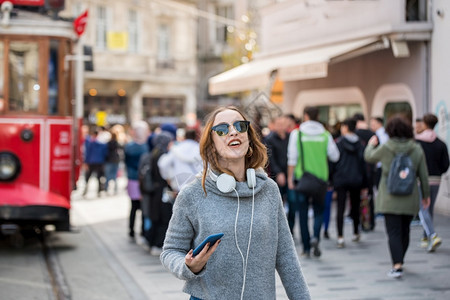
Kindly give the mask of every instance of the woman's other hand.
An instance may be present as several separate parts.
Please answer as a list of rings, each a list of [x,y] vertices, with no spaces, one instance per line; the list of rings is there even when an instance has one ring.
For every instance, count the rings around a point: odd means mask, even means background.
[[[376,135],[373,135],[368,142],[368,144],[374,146],[375,148],[378,144],[379,143],[378,138]]]
[[[430,205],[430,197],[426,197],[428,198],[423,198],[422,201],[422,205],[424,209],[428,209],[428,208]]]
[[[210,247],[210,243],[207,243],[205,247],[203,248],[201,252],[194,257],[193,254],[193,249],[191,249],[185,257],[185,262],[186,264],[192,272],[196,274],[203,270],[203,269],[206,265],[207,262],[212,254],[214,253],[221,241],[222,240],[218,240],[212,247]]]

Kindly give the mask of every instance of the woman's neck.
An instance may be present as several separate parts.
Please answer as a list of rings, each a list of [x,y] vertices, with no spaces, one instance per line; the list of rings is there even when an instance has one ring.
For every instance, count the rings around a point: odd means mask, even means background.
[[[231,171],[234,175],[236,179],[236,180],[241,182],[246,180],[245,175],[245,158],[244,158],[237,161],[231,161],[229,160],[225,161],[221,161],[221,166]]]

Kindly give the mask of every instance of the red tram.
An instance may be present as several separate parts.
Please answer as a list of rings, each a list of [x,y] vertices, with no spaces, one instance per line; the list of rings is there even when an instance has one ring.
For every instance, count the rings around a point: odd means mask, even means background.
[[[73,83],[72,65],[66,58],[72,51],[75,38],[72,23],[55,19],[45,14],[21,9],[10,11],[2,5],[3,14],[0,23],[0,224],[3,234],[10,234],[22,229],[43,228],[47,225],[53,225],[57,231],[69,231],[70,194],[76,181],[75,162],[79,153],[74,146],[78,142],[80,120],[73,117],[72,99]]]

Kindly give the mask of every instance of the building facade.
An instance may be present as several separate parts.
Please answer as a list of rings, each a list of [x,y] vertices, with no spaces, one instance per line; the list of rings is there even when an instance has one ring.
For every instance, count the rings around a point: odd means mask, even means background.
[[[226,94],[212,95],[208,89],[208,79],[228,69],[233,65],[248,62],[249,56],[258,51],[258,39],[260,26],[259,9],[273,2],[272,0],[197,0],[197,6],[200,13],[198,21],[198,88],[197,92],[198,106],[198,117],[201,118],[209,111],[220,105],[241,105],[241,95],[237,94]]]
[[[84,123],[102,125],[121,124],[129,124],[134,121],[143,119],[152,124],[167,122],[194,124],[196,120],[196,97],[197,51],[196,46],[197,22],[196,17],[189,13],[189,8],[195,8],[195,1],[179,1],[177,7],[173,8],[173,2],[142,0],[125,1],[115,0],[66,0],[65,10],[59,16],[74,18],[88,9],[86,32],[79,38],[82,44],[91,47],[93,56],[93,71],[84,71]]]
[[[336,0],[304,0],[300,1],[288,0],[268,5],[260,11],[261,20],[260,53],[253,61],[211,78],[208,83],[211,94],[223,94],[247,90],[270,91],[276,82],[283,82],[281,107],[284,112],[291,112],[301,118],[305,105],[319,105],[321,112],[321,120],[331,128],[348,116],[361,111],[366,117],[379,116],[386,120],[392,115],[399,112],[406,113],[412,121],[428,112],[438,114],[440,121],[435,131],[450,145],[448,107],[450,103],[448,78],[450,41],[448,37],[450,8],[447,0],[400,0],[396,1],[384,0],[360,1]],[[438,204],[439,208],[450,213],[450,197]],[[450,195],[448,180],[443,180],[443,191]]]

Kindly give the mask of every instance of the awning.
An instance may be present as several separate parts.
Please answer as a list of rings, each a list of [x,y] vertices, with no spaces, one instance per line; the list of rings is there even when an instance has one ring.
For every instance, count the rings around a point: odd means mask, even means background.
[[[283,81],[289,81],[318,78],[323,78],[327,76],[328,64],[334,59],[338,59],[340,56],[345,57],[355,52],[355,56],[389,46],[378,38],[374,37],[307,50],[292,54],[259,59],[254,60],[217,75],[209,79],[209,90],[210,94],[214,95],[251,90],[267,86],[273,71],[278,71],[279,78]]]

